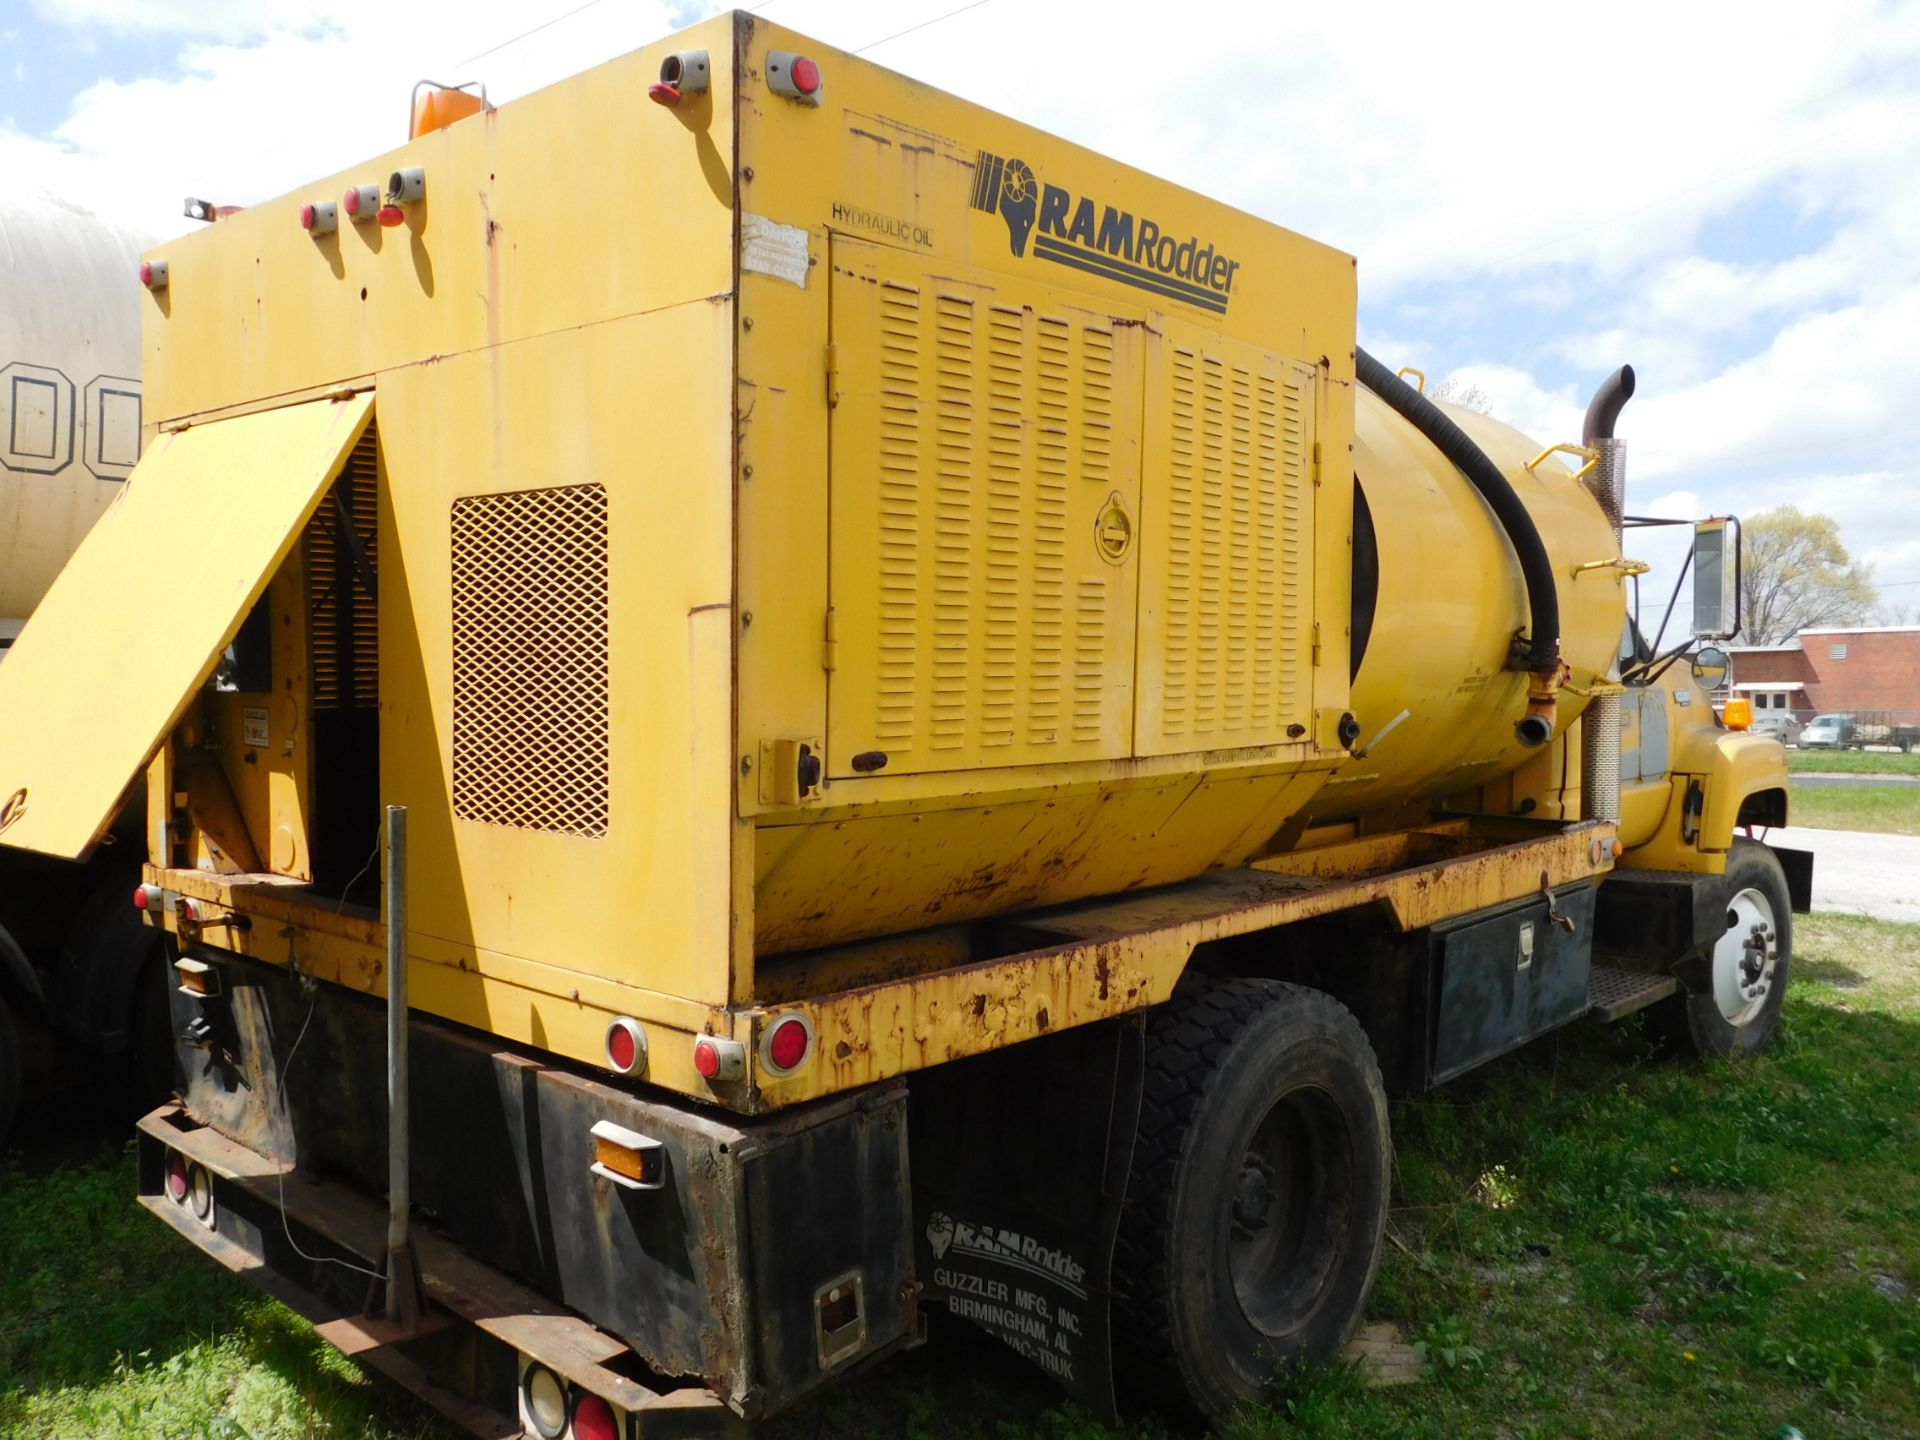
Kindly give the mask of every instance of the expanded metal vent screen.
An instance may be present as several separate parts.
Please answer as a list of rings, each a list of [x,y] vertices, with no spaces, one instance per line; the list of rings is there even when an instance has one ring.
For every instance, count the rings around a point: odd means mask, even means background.
[[[458,498],[451,511],[453,698],[453,796],[456,813],[464,819],[525,829],[603,836],[609,813],[609,701],[607,493],[602,485],[586,485]]]

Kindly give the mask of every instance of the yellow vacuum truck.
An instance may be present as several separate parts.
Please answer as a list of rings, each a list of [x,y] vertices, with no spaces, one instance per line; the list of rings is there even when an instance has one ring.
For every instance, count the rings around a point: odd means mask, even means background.
[[[172,947],[181,1095],[142,1122],[141,1202],[195,1244],[311,1316],[327,1337],[484,1433],[584,1439],[729,1433],[959,1316],[996,1334],[1084,1400],[1218,1418],[1297,1358],[1334,1353],[1362,1316],[1380,1252],[1390,1173],[1386,1096],[1438,1084],[1566,1022],[1636,1011],[1697,1052],[1761,1048],[1777,1025],[1811,861],[1745,837],[1786,817],[1784,751],[1709,705],[1723,654],[1644,640],[1629,618],[1620,414],[1632,372],[1601,385],[1582,438],[1552,446],[1435,402],[1356,348],[1353,258],[748,15],[729,15],[497,109],[469,90],[425,89],[406,145],[151,251],[142,265],[147,446],[125,492],[84,542],[0,667],[0,844],[76,857],[143,799],[148,861],[132,902]],[[1695,533],[1695,636],[1730,636],[1737,532],[1716,520]]]

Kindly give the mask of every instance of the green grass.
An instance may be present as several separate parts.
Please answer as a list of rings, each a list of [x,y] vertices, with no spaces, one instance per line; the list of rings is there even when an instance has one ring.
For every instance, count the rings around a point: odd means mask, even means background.
[[[1429,1355],[1428,1377],[1409,1387],[1374,1391],[1340,1365],[1292,1377],[1280,1402],[1231,1426],[1232,1440],[1647,1436],[1770,1437],[1790,1422],[1812,1440],[1920,1435],[1920,1083],[1920,928],[1838,916],[1799,917],[1795,983],[1778,1047],[1765,1058],[1725,1066],[1657,1060],[1634,1025],[1572,1028],[1443,1092],[1394,1106],[1397,1165],[1391,1235],[1369,1319],[1394,1322]],[[392,1388],[370,1383],[290,1315],[193,1252],[132,1203],[133,1167],[123,1157],[0,1184],[0,1435],[41,1436],[435,1438],[446,1434]],[[776,1440],[877,1434],[911,1440],[1106,1440],[1167,1434],[1149,1418],[1110,1432],[996,1343],[936,1315],[933,1342],[804,1406],[776,1426]]]
[[[1920,835],[1920,786],[1799,786],[1790,786],[1789,818],[1793,825],[1825,829],[1850,830],[1905,835]]]
[[[1790,773],[1887,774],[1920,776],[1920,753],[1806,750],[1788,750],[1788,766]]]
[[[0,1436],[94,1440],[410,1440],[453,1435],[431,1424],[407,1396],[375,1384],[292,1313],[196,1252],[134,1202],[135,1170],[130,1149],[72,1169],[0,1175]]]

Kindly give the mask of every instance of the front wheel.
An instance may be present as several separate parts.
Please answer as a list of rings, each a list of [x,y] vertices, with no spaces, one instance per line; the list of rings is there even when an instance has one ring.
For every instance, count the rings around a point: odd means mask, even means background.
[[[1119,1349],[1134,1381],[1170,1411],[1217,1421],[1268,1391],[1284,1363],[1331,1358],[1357,1327],[1377,1271],[1389,1192],[1390,1144],[1384,1087],[1368,1037],[1350,1013],[1330,996],[1293,985],[1244,979],[1188,982],[1148,1022],[1146,1083],[1117,1251],[1115,1321]]]
[[[1784,872],[1772,851],[1760,842],[1737,838],[1729,854],[1725,877],[1726,931],[1706,954],[1703,988],[1669,997],[1651,1012],[1652,1025],[1674,1047],[1702,1057],[1762,1052],[1777,1032],[1789,979],[1792,945],[1792,914]]]

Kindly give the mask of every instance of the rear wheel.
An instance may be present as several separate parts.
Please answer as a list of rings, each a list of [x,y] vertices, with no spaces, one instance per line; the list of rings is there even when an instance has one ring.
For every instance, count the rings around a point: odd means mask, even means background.
[[[136,1115],[143,1115],[172,1097],[179,1083],[171,1010],[172,970],[159,946],[150,946],[138,969],[129,1010],[129,1042],[126,1055],[127,1098]]]
[[[1738,838],[1729,854],[1725,879],[1727,929],[1705,956],[1702,988],[1670,997],[1651,1012],[1651,1024],[1673,1047],[1701,1057],[1760,1052],[1767,1048],[1777,1031],[1788,984],[1792,947],[1792,917],[1785,875],[1771,849],[1758,842]]]
[[[1366,1034],[1345,1007],[1322,993],[1280,983],[1234,979],[1190,984],[1149,1019],[1145,1093],[1117,1252],[1115,1334],[1131,1375],[1163,1408],[1216,1421],[1268,1390],[1285,1362],[1329,1358],[1347,1341],[1360,1319],[1377,1270],[1388,1197],[1390,1149],[1384,1087]]]

